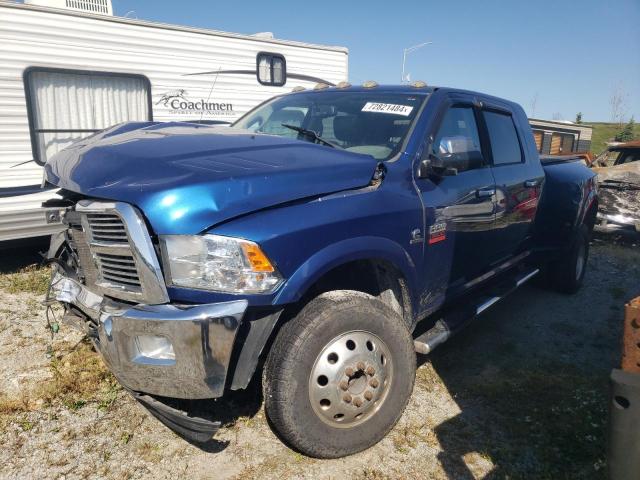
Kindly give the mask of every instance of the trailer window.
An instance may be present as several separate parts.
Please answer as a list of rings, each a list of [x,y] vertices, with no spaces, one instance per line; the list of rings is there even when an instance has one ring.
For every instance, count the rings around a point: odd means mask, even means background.
[[[150,99],[150,88],[148,80],[142,76],[43,69],[29,69],[25,75],[25,86],[31,134],[33,155],[36,162],[43,164],[52,156],[73,142],[116,124],[128,121],[143,121],[152,119]]]
[[[286,82],[286,60],[282,55],[270,53],[259,53],[257,57],[257,77],[260,84],[274,86],[283,86]]]

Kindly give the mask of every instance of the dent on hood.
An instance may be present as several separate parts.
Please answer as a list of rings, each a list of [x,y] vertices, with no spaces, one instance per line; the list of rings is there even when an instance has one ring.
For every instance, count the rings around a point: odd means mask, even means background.
[[[227,128],[202,127],[185,124],[153,124],[143,129],[130,129],[124,126],[79,142],[52,157],[45,167],[47,180],[58,187],[95,198],[129,203],[140,208],[157,234],[195,234],[220,223],[245,214],[295,201],[363,187],[370,184],[378,163],[373,157],[330,148],[292,139],[264,135],[258,136],[244,132],[232,132]]]

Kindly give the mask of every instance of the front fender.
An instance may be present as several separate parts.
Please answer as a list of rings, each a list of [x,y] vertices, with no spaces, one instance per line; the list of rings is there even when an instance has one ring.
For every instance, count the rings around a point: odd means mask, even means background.
[[[356,260],[371,259],[386,260],[392,264],[401,271],[407,283],[410,292],[414,292],[416,284],[416,270],[415,265],[409,254],[401,245],[386,238],[369,236],[363,236],[343,240],[332,244],[316,252],[303,263],[298,268],[288,279],[274,299],[273,304],[284,304],[298,301],[316,281],[329,271],[341,265]]]

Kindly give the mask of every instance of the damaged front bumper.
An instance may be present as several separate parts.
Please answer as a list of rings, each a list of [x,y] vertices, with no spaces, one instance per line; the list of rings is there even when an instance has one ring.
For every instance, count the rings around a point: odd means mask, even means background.
[[[247,300],[199,305],[131,305],[114,302],[93,292],[85,286],[54,269],[49,297],[67,306],[64,320],[89,335],[108,367],[121,384],[160,421],[181,435],[200,442],[209,440],[221,424],[190,416],[151,396],[196,400],[221,397],[224,391],[229,365],[237,331],[247,308]],[[161,354],[152,346],[165,346]]]
[[[77,325],[93,331],[96,347],[117,379],[128,389],[160,396],[187,399],[219,398],[223,393],[229,364],[236,334],[247,307],[247,300],[201,305],[136,305],[116,304],[93,292],[78,282],[56,271],[53,275],[51,286],[52,296],[58,301],[74,306],[86,315],[91,321],[85,323],[81,317],[69,318]],[[166,345],[167,354],[158,355],[144,345]]]

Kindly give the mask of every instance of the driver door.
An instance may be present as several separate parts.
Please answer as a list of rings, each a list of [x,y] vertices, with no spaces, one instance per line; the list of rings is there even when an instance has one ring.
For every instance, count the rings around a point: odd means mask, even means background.
[[[428,292],[444,294],[465,284],[487,271],[491,263],[492,249],[490,242],[494,223],[496,203],[496,186],[490,165],[485,161],[486,157],[478,126],[479,114],[470,97],[466,102],[457,98],[439,112],[440,121],[430,136],[424,157],[441,162],[438,174],[416,179],[425,210],[425,274]]]

